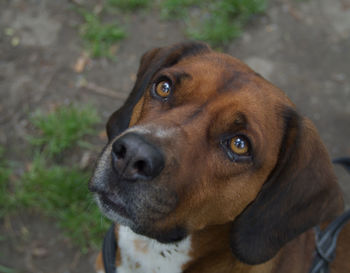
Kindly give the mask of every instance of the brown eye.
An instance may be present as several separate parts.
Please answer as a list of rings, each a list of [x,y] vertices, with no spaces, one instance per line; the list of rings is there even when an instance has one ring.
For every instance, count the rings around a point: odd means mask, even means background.
[[[155,91],[157,95],[163,98],[165,98],[169,96],[171,91],[171,86],[169,82],[167,81],[162,81],[158,83],[155,88]]]
[[[231,139],[229,143],[230,148],[232,151],[233,152],[238,155],[245,155],[249,153],[249,143],[247,139],[243,136],[236,136]]]

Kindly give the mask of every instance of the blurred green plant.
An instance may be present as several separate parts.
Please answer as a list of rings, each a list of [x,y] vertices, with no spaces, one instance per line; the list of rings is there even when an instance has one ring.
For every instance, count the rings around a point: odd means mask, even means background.
[[[129,11],[133,11],[139,9],[148,7],[150,3],[150,0],[109,0],[108,3],[110,5],[114,7],[116,7],[122,10]]]
[[[96,109],[90,106],[79,107],[72,105],[68,106],[58,107],[55,111],[48,114],[37,111],[30,120],[38,131],[39,129],[39,135],[33,136],[29,138],[30,141],[34,146],[43,148],[43,151],[49,156],[54,156],[60,154],[66,149],[71,147],[77,144],[81,146],[86,146],[86,142],[82,141],[83,136],[95,133],[93,126],[100,121]]]
[[[14,269],[1,265],[0,266],[0,272],[3,273],[15,273],[18,272]]]
[[[168,18],[180,17],[186,20],[188,26],[187,31],[187,35],[192,38],[208,42],[213,46],[221,46],[240,36],[243,28],[254,15],[264,12],[266,8],[266,0],[221,0],[217,1],[201,0],[165,0],[160,3],[163,17]],[[191,11],[195,8],[196,10],[195,14],[192,16]]]
[[[243,30],[243,28],[254,15],[264,12],[266,8],[266,0],[220,0],[212,3],[208,2],[206,8],[201,10],[205,13],[204,19],[194,22],[188,31],[188,35],[193,38],[198,40],[202,40],[207,42],[214,46],[218,46],[226,44],[231,41],[231,40],[240,36]]]
[[[71,167],[56,165],[48,165],[44,157],[36,155],[28,171],[22,176],[20,186],[17,190],[16,195],[17,206],[30,207],[38,210],[57,219],[60,226],[65,230],[67,235],[72,238],[74,242],[81,246],[84,250],[93,245],[99,245],[103,234],[108,227],[109,223],[101,214],[94,202],[91,195],[88,190],[87,183],[91,174],[76,167]]]
[[[193,38],[206,41],[214,46],[218,46],[224,44],[241,35],[242,29],[251,17],[256,14],[263,12],[265,9],[265,0],[221,0],[223,1],[218,1],[213,4],[208,6],[208,11],[209,17],[205,19],[204,24],[198,24],[194,29],[189,31],[189,35]]]
[[[162,17],[168,19],[181,17],[185,17],[187,13],[187,9],[197,5],[199,6],[202,1],[198,0],[162,0],[160,4]]]
[[[92,57],[105,57],[112,58],[114,57],[111,51],[113,45],[117,42],[126,37],[126,35],[123,29],[121,29],[117,23],[102,23],[100,17],[96,14],[83,9],[79,9],[80,14],[82,15],[85,21],[81,27],[80,31],[81,35],[85,42],[87,49]]]
[[[100,119],[95,108],[91,106],[82,106],[70,105],[57,107],[55,111],[47,114],[40,112],[34,114],[31,121],[40,134],[30,137],[30,142],[33,146],[33,161],[28,164],[27,169],[22,176],[15,181],[11,181],[11,190],[9,184],[10,170],[7,163],[2,159],[3,149],[0,149],[0,218],[4,213],[24,208],[30,208],[54,218],[74,243],[80,246],[83,251],[92,246],[100,245],[104,233],[109,225],[109,221],[103,217],[93,200],[92,196],[88,189],[88,183],[91,173],[76,166],[70,162],[68,166],[54,160],[63,153],[69,153],[68,149],[79,144],[84,150],[91,146],[79,141],[91,133],[96,133],[94,126]]]
[[[244,27],[254,15],[265,12],[267,4],[267,0],[220,0],[216,1],[204,0],[161,0],[152,5],[160,10],[161,17],[168,19],[180,18],[186,21],[187,27],[186,34],[193,39],[205,41],[215,47],[219,47],[226,44],[241,35]],[[112,45],[116,42],[124,38],[126,34],[117,24],[102,24],[100,17],[104,15],[112,14],[111,7],[117,8],[122,11],[133,11],[137,9],[142,9],[150,6],[152,2],[148,0],[108,0],[102,10],[104,12],[97,15],[86,10],[79,9],[85,20],[85,22],[81,28],[81,33],[83,38],[86,42],[88,48],[91,53],[92,57],[112,57],[110,50]]]
[[[4,148],[0,146],[0,218],[6,213],[10,205],[10,198],[9,194],[8,194],[10,190],[9,187],[9,181],[12,171],[9,165],[9,163],[5,160],[4,155]]]

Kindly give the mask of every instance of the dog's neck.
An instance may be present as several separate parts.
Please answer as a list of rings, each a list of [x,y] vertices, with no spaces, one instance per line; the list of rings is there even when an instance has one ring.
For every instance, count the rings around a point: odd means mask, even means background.
[[[234,257],[229,244],[229,237],[231,225],[227,224],[225,225],[219,225],[208,227],[198,232],[194,233],[191,237],[191,245],[192,251],[191,260],[188,264],[185,272],[198,273],[220,272],[221,273],[262,273],[271,272],[273,264],[272,260],[262,265],[253,266],[244,264]]]
[[[162,244],[155,240],[136,234],[127,227],[120,225],[118,235],[118,251],[120,251],[120,261],[117,261],[117,273],[160,273],[164,272],[171,273],[181,273],[183,266],[191,260],[190,254],[191,248],[191,238],[190,236],[177,243],[171,244]]]
[[[203,273],[210,272],[227,273],[231,272],[240,273],[258,273],[271,272],[274,263],[273,260],[261,265],[255,266],[250,266],[242,263],[235,259],[230,249],[228,241],[229,226],[214,226],[196,233],[175,244],[162,244],[152,239],[136,234],[127,227],[120,226],[118,232],[118,248],[117,269],[118,273],[136,273],[140,272],[145,273],[180,273],[184,272],[189,273]]]

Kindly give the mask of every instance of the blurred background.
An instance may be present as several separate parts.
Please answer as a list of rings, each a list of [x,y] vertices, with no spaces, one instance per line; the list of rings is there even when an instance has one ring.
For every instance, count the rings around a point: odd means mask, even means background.
[[[109,115],[123,103],[134,83],[140,57],[146,50],[190,39],[206,40],[214,48],[239,58],[287,93],[299,110],[316,124],[332,158],[350,155],[350,0],[181,0],[59,0],[0,0],[0,273],[39,272],[61,273],[94,272],[93,265],[105,231],[110,224],[100,214],[87,190],[87,183],[95,161],[106,140],[104,125]],[[336,166],[335,171],[343,188],[346,201],[350,205],[350,179],[342,169]]]

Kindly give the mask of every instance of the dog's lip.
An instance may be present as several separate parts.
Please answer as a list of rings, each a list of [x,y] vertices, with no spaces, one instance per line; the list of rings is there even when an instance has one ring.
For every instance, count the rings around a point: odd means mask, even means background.
[[[103,206],[107,207],[107,208],[112,210],[121,216],[122,216],[126,218],[130,218],[129,214],[123,202],[117,198],[113,195],[106,193],[99,193],[98,195]]]

